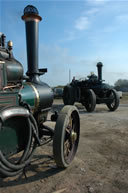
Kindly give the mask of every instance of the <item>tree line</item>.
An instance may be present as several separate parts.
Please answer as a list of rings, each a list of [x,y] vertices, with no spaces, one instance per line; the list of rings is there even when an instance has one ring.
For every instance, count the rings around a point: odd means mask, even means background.
[[[118,91],[128,92],[128,80],[126,79],[119,79],[115,82],[114,87],[114,88]]]

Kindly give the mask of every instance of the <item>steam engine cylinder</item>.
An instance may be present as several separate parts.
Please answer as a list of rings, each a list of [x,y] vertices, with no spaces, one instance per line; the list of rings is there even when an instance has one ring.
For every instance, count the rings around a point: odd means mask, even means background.
[[[45,111],[50,110],[48,109],[52,106],[53,98],[53,94],[52,90],[47,84],[42,82],[41,84],[37,84],[30,82],[26,82],[23,84],[23,88],[20,92],[20,94],[22,101],[24,101],[28,104],[29,104],[31,108],[33,111],[34,112]]]

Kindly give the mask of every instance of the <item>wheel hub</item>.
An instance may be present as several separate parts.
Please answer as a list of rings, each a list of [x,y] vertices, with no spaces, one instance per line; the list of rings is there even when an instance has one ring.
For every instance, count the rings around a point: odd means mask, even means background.
[[[76,140],[77,138],[77,133],[73,131],[71,133],[71,138],[73,144]]]

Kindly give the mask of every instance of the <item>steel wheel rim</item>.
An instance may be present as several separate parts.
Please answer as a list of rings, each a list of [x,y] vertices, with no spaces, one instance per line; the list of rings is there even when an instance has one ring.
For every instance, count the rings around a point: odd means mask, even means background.
[[[114,95],[113,91],[111,91],[110,96],[111,99],[113,100],[112,103],[110,103],[111,108],[114,108],[116,103],[115,95]]]
[[[67,163],[69,163],[73,160],[75,153],[77,149],[79,138],[79,125],[78,120],[76,116],[77,116],[76,112],[73,112],[69,118],[67,125],[65,129],[64,143],[63,146],[64,158]]]

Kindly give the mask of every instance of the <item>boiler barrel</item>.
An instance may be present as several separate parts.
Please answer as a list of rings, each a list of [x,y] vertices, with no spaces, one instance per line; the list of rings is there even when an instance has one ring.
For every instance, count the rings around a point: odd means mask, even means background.
[[[46,109],[50,109],[52,105],[53,101],[53,92],[51,88],[45,83],[41,82],[41,84],[37,84],[29,82],[25,82],[23,88],[20,92],[21,97],[22,101],[23,101],[30,105],[30,106],[34,112],[39,112],[37,111],[43,110],[45,111]]]

